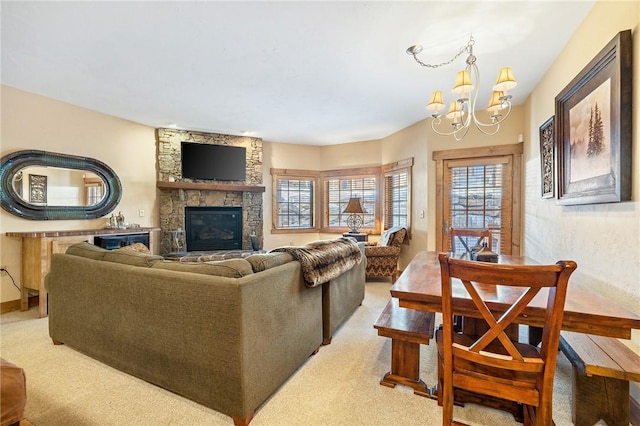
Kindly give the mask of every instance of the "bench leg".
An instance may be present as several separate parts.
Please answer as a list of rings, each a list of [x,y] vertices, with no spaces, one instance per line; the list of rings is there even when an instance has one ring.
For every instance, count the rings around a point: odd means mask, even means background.
[[[379,384],[393,388],[397,384],[408,386],[414,389],[414,394],[422,396],[428,397],[429,393],[426,385],[419,377],[420,344],[403,341],[396,339],[392,339],[392,362],[391,371],[384,375]]]
[[[605,377],[594,376],[588,377],[583,375],[573,367],[572,372],[572,420],[576,426],[592,426],[601,419],[605,421],[608,426],[628,426],[630,413],[629,402],[629,381]]]

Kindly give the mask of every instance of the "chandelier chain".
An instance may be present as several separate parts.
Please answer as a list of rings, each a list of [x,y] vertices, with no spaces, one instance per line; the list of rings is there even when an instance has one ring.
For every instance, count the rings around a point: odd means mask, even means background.
[[[411,53],[415,61],[422,66],[430,68],[437,68],[448,65],[452,63],[462,55],[467,52],[471,53],[472,47],[475,42],[472,35],[469,41],[465,46],[461,47],[459,51],[448,61],[438,64],[430,64],[422,62],[417,56],[417,52]]]

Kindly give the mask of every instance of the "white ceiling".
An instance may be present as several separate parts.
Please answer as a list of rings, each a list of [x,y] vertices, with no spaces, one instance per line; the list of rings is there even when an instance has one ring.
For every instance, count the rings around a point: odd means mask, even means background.
[[[1,1],[2,84],[154,127],[166,127],[175,122],[181,129],[258,137],[277,142],[324,145],[382,138],[427,117],[425,106],[432,90],[441,89],[448,95],[457,71],[464,68],[465,55],[446,67],[432,69],[419,66],[404,50],[414,44],[425,46],[419,57],[425,62],[440,63],[449,60],[474,35],[474,50],[482,78],[479,105],[484,108],[499,68],[511,65],[519,85],[511,92],[517,105],[524,102],[594,4],[594,0],[560,1],[460,1],[248,2],[242,1],[152,2],[13,2]]]

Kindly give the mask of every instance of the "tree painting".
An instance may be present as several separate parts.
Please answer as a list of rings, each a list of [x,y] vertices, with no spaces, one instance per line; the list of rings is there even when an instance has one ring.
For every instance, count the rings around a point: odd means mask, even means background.
[[[611,170],[611,157],[610,146],[611,142],[610,131],[610,111],[611,81],[608,79],[569,110],[570,138],[570,182],[575,182],[603,175],[609,174]]]

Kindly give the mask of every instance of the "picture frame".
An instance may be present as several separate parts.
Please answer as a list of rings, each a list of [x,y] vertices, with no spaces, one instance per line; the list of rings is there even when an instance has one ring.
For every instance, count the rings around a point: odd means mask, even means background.
[[[553,115],[539,128],[540,140],[541,176],[541,194],[542,198],[553,198],[555,195],[555,149],[554,126],[553,127],[554,119]]]
[[[632,90],[632,45],[631,30],[626,30],[618,33],[566,87],[555,97],[555,134],[558,164],[557,173],[557,203],[561,205],[573,205],[620,202],[631,200]]]
[[[29,200],[30,204],[43,205],[47,203],[47,175],[41,175],[29,174]]]

